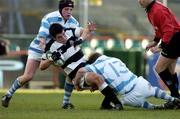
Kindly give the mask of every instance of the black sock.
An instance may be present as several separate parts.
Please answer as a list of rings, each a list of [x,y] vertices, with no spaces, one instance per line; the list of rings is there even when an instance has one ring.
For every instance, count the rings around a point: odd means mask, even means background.
[[[105,96],[103,101],[101,105],[101,107],[108,109],[110,109],[114,107],[110,104],[111,102],[111,100],[107,97]]]
[[[107,86],[108,87],[104,88],[101,92],[105,97],[109,99],[110,102],[111,100],[112,104],[113,102],[115,106],[117,104],[121,104],[121,103],[114,92],[114,91],[111,87]]]
[[[178,96],[179,98],[179,94],[177,89],[176,86],[175,82],[172,80],[174,80],[171,73],[170,73],[168,69],[165,70],[159,73],[159,75],[163,81],[169,89],[171,93],[171,96],[176,97]]]
[[[175,97],[180,97],[179,92],[179,81],[178,80],[177,73],[176,73],[172,75],[172,79],[174,80],[172,80],[175,85],[175,88],[177,92]]]

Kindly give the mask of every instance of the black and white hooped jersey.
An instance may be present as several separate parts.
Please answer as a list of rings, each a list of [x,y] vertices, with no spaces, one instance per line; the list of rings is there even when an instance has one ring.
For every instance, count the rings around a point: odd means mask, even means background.
[[[86,64],[86,60],[82,51],[79,45],[75,46],[74,47],[73,42],[79,40],[75,35],[74,31],[75,33],[76,31],[74,30],[79,30],[77,29],[67,28],[69,29],[65,29],[65,34],[68,38],[67,42],[65,43],[67,44],[58,43],[60,42],[54,41],[55,42],[51,45],[50,50],[52,52],[54,52],[55,51],[60,53],[61,54],[61,58],[64,62],[65,63],[61,66],[69,77],[69,78],[73,79],[75,77],[76,73],[77,72],[79,68],[84,67]],[[70,37],[70,33],[71,31],[71,35]]]

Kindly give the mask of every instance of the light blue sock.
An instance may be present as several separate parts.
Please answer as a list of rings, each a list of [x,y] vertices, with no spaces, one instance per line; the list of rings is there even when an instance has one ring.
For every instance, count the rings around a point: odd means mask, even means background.
[[[154,109],[155,105],[148,102],[144,102],[143,107],[143,108],[148,109]]]
[[[155,95],[153,95],[157,98],[164,99],[168,101],[173,101],[174,99],[175,98],[169,95],[164,91],[157,87],[156,87],[155,91]]]
[[[63,104],[69,103],[70,97],[74,88],[74,85],[70,83],[69,84],[66,80],[64,88],[65,92],[63,99]]]
[[[21,84],[20,84],[18,79],[17,78],[9,89],[6,94],[8,97],[12,97],[12,96],[15,92],[15,91],[21,87]]]

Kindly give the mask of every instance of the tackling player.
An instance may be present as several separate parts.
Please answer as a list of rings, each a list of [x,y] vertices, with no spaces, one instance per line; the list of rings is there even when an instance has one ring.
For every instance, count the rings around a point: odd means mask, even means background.
[[[94,53],[94,54],[90,56],[88,61],[89,65],[87,65],[84,67],[79,69],[74,80],[74,84],[77,90],[83,90],[83,86],[84,84],[89,85],[95,85],[100,89],[98,90],[103,91],[108,86],[113,88],[116,93],[122,95],[121,103],[124,105],[128,105],[132,106],[141,107],[149,109],[165,109],[180,108],[180,100],[169,95],[157,87],[153,87],[149,82],[142,77],[138,77],[129,70],[123,62],[119,59],[112,57],[105,56],[98,53]],[[163,105],[158,106],[150,103],[146,100],[149,97],[153,97],[163,99],[169,101]],[[103,102],[109,103],[110,105],[110,99],[105,98]]]

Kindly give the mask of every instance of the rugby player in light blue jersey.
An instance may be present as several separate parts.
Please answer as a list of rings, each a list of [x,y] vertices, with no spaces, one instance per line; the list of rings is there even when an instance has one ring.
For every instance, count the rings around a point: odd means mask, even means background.
[[[45,46],[52,41],[52,38],[49,33],[49,29],[50,25],[54,23],[58,23],[62,25],[64,28],[79,27],[79,23],[78,22],[72,15],[72,11],[74,7],[74,2],[70,0],[60,0],[59,3],[59,10],[52,12],[44,16],[41,22],[41,27],[40,25],[39,31],[37,35],[33,41],[31,43],[28,50],[28,58],[26,63],[26,67],[23,75],[18,77],[6,93],[2,98],[1,102],[3,107],[8,107],[10,101],[12,97],[16,90],[23,86],[25,84],[32,80],[32,79],[34,76],[36,71],[39,66],[41,58],[42,55],[45,50]],[[70,94],[69,90],[72,90],[74,86],[72,85],[68,87],[68,94],[69,92]],[[64,100],[68,100],[67,99],[66,95]],[[65,94],[67,90],[66,90],[67,88],[65,87]],[[70,98],[70,97],[71,96],[67,97]],[[67,86],[66,84],[64,85]]]
[[[142,77],[138,77],[128,69],[124,63],[119,59],[113,57],[109,57],[105,55],[102,55],[98,53],[94,53],[94,54],[90,56],[88,62],[90,63],[84,67],[79,69],[74,80],[74,83],[77,90],[83,90],[85,84],[86,85],[93,85],[92,91],[96,89],[95,88],[94,86],[95,84],[102,93],[103,90],[103,92],[107,91],[108,94],[107,86],[113,88],[115,93],[122,95],[121,103],[124,105],[128,105],[138,107],[142,107],[148,109],[169,109],[180,108],[180,100],[171,96],[167,94],[162,90],[157,87],[153,87],[147,80]],[[162,105],[156,105],[149,103],[146,99],[149,97],[153,97],[166,100],[168,102]],[[104,104],[111,106],[110,102],[111,102],[109,98],[106,95],[101,106]]]

